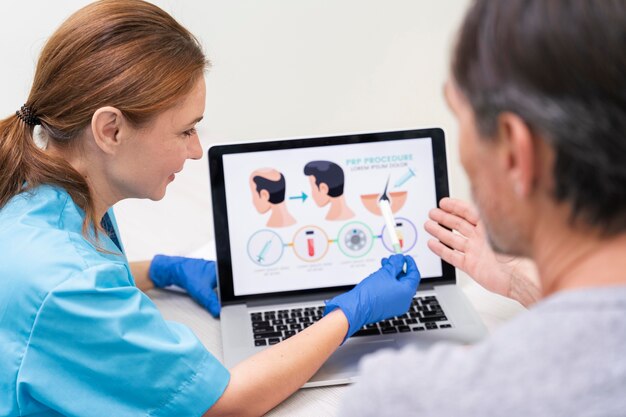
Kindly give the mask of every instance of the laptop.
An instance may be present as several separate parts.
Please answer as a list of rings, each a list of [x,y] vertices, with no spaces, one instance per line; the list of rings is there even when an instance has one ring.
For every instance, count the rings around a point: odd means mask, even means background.
[[[342,345],[304,387],[351,383],[358,377],[358,362],[363,356],[384,348],[398,348],[411,344],[426,346],[441,341],[473,344],[487,333],[479,317],[456,283],[455,269],[430,251],[426,243],[430,237],[423,229],[429,210],[437,206],[439,199],[449,195],[444,134],[440,128],[433,128],[215,145],[208,152],[218,275],[218,290],[222,305],[221,324],[224,364],[230,368],[250,356],[296,334],[321,318],[326,300],[349,289],[380,267],[381,258],[393,255],[394,247],[377,201],[385,190],[389,198],[401,251],[414,257],[422,276],[418,291],[407,314],[363,327]]]

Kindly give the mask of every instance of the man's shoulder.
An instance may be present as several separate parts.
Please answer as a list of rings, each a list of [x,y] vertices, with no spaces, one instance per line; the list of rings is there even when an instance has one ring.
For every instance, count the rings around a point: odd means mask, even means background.
[[[427,349],[407,348],[401,351],[384,351],[364,359],[361,365],[362,377],[347,396],[344,409],[345,415],[403,415],[408,414],[433,415],[477,415],[488,416],[511,415],[578,415],[581,409],[594,410],[590,415],[617,415],[610,412],[626,406],[626,397],[616,389],[626,385],[626,364],[623,360],[623,350],[626,343],[626,287],[583,291],[579,294],[565,293],[547,299],[503,325],[481,342],[471,347],[442,344]],[[377,408],[377,402],[381,402],[385,405]]]

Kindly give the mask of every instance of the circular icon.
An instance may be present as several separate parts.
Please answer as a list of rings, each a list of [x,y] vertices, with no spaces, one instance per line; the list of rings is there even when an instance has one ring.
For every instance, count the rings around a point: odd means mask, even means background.
[[[367,242],[367,238],[364,232],[359,229],[355,228],[345,235],[344,242],[347,248],[353,251],[358,251],[364,248]]]
[[[344,255],[355,258],[361,257],[367,254],[371,249],[373,245],[373,234],[370,228],[364,223],[355,221],[346,224],[339,230],[337,241],[339,248]]]
[[[395,220],[395,228],[402,252],[402,253],[406,253],[414,247],[417,241],[418,235],[416,227],[412,222],[405,218],[397,217]],[[385,224],[382,228],[381,235],[383,245],[388,251],[393,253],[395,252]]]
[[[307,262],[314,262],[323,258],[327,253],[329,246],[329,240],[327,234],[320,227],[308,225],[302,228],[297,231],[294,236],[292,245],[296,256],[300,259]]]
[[[263,266],[270,266],[279,261],[283,254],[284,250],[284,245],[282,240],[278,234],[273,231],[266,229],[258,231],[251,236],[247,244],[247,253],[249,257],[255,264]]]

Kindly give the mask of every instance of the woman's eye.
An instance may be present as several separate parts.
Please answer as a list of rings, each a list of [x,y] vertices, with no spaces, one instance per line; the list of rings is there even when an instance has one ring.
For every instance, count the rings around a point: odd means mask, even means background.
[[[192,136],[196,134],[196,128],[192,128],[184,132],[183,133],[184,136],[188,137]]]

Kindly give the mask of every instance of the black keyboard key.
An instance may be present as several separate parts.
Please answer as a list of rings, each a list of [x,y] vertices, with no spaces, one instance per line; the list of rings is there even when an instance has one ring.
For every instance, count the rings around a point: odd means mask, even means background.
[[[271,332],[275,331],[274,327],[272,326],[268,327],[257,328],[253,329],[253,334],[265,333],[266,332]]]
[[[288,330],[288,325],[283,325],[285,324],[276,326],[276,330],[280,331],[284,330]]]
[[[383,328],[382,331],[383,334],[387,334],[396,333],[398,332],[395,327],[389,327],[387,328]]]
[[[296,323],[297,324],[290,324],[289,326],[291,330],[298,330],[302,329],[302,326],[301,325]]]
[[[440,326],[438,327],[443,328],[450,328],[452,327],[451,324],[440,324]]]
[[[289,319],[285,319],[285,323],[289,324],[293,324],[297,322],[297,319],[295,318],[287,318]]]
[[[400,319],[401,320],[393,320],[392,323],[394,326],[399,326],[404,325],[404,320]]]
[[[398,329],[400,332],[410,332],[411,330],[408,326],[402,325],[404,326],[399,326]]]
[[[270,338],[268,341],[269,345],[273,345],[278,343],[280,342],[280,338]]]
[[[438,329],[438,325],[436,323],[432,322],[427,322],[429,323],[425,323],[426,329],[430,330],[434,329]]]
[[[414,324],[418,323],[417,319],[415,318],[410,318],[406,320],[405,320],[407,324]]]
[[[413,328],[413,331],[423,331],[426,329],[422,326],[417,327]]]
[[[288,338],[296,334],[296,331],[292,330],[286,330],[284,333],[285,338]]]
[[[282,336],[282,332],[258,332],[260,333],[255,333],[254,336],[255,339],[264,338],[273,338],[280,337]]]
[[[312,322],[312,319],[309,317],[302,317],[298,319],[298,322],[301,323],[308,323]]]
[[[420,319],[421,322],[424,323],[434,322],[441,321],[446,321],[448,317],[444,316],[433,316],[431,317],[425,317]]]
[[[264,339],[257,339],[259,340],[255,340],[255,346],[266,346],[267,344],[266,340]]]
[[[283,320],[277,319],[276,320],[272,320],[271,323],[271,324],[275,326],[284,324]]]
[[[354,333],[353,336],[366,336],[377,335],[381,334],[379,330],[376,328],[369,328],[367,329],[362,329]]]

